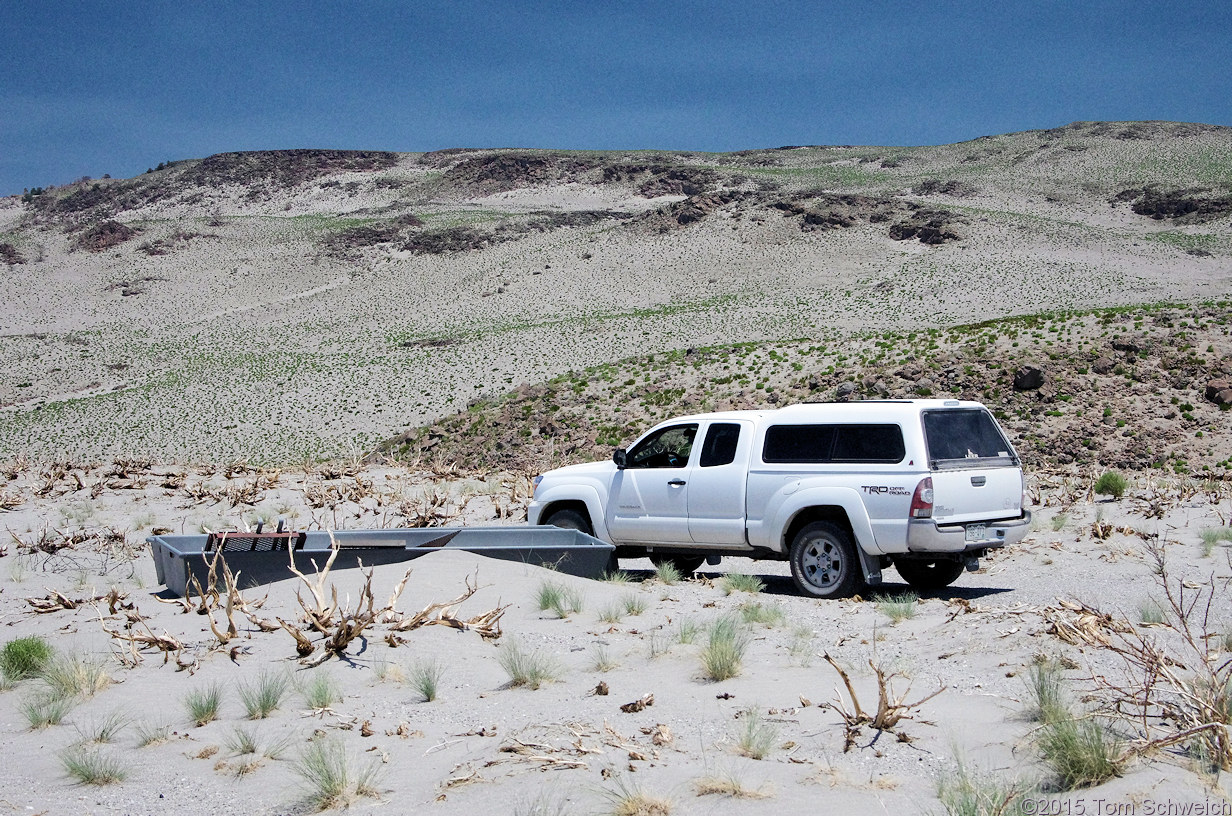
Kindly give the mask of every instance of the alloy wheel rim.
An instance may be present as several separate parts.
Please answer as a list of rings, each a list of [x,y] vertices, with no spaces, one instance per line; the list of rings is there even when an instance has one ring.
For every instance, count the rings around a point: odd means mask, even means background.
[[[838,583],[841,577],[843,567],[841,553],[833,542],[827,541],[821,541],[808,544],[801,560],[802,571],[806,580],[812,585],[821,588],[829,588]]]

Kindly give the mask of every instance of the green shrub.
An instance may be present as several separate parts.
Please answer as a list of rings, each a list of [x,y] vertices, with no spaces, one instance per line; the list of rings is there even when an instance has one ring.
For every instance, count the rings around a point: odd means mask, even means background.
[[[1097,480],[1094,486],[1095,494],[1110,496],[1115,500],[1122,498],[1128,486],[1128,481],[1124,476],[1115,471],[1106,471]]]
[[[6,680],[14,682],[38,675],[52,658],[54,651],[51,646],[44,638],[37,636],[27,636],[8,641],[0,652],[0,670]]]
[[[1059,789],[1066,790],[1097,785],[1122,774],[1126,763],[1120,740],[1110,732],[1101,720],[1094,718],[1064,719],[1047,724],[1037,733],[1036,742],[1047,766],[1054,772]]]

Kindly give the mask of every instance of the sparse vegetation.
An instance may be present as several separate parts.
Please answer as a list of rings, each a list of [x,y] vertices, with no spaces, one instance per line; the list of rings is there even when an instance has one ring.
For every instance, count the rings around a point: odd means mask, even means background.
[[[79,783],[101,786],[120,782],[127,778],[128,770],[117,757],[96,747],[90,747],[83,745],[73,745],[61,752],[59,756],[65,772]]]
[[[919,596],[912,592],[906,592],[897,595],[889,596],[883,595],[872,598],[878,610],[891,619],[892,623],[896,624],[914,617],[917,611]]]
[[[31,729],[39,729],[60,724],[76,704],[76,698],[59,696],[45,693],[36,693],[27,697],[20,702],[19,707],[28,724]]]
[[[600,645],[593,650],[592,670],[603,673],[613,670],[619,666],[619,662],[611,653],[610,648]]]
[[[748,633],[741,619],[733,616],[725,616],[716,620],[709,629],[708,641],[701,654],[701,658],[706,676],[715,681],[726,680],[739,675],[743,668],[743,659],[749,643]]]
[[[738,723],[735,739],[737,750],[741,755],[757,760],[764,759],[772,750],[778,737],[778,728],[764,718],[757,708],[746,708],[741,713]]]
[[[661,583],[667,585],[674,585],[678,583],[682,580],[682,575],[676,564],[668,559],[656,564],[656,580]]]
[[[49,688],[52,695],[67,698],[74,697],[89,698],[106,688],[113,681],[102,662],[82,655],[74,654],[58,656],[48,662],[43,668],[40,678]]]
[[[516,640],[509,640],[500,647],[497,656],[498,663],[508,674],[511,686],[516,687],[522,686],[531,689],[539,689],[544,685],[557,679],[560,673],[560,667],[550,658],[537,651],[525,651]]]
[[[552,611],[560,618],[565,618],[572,614],[580,613],[584,606],[584,600],[580,591],[576,589],[555,581],[545,581],[540,584],[537,594],[537,601],[540,611]]]
[[[82,742],[91,743],[109,743],[114,741],[116,737],[130,722],[130,717],[119,711],[114,711],[101,719],[76,726]]]
[[[629,615],[636,616],[643,614],[648,609],[648,603],[645,597],[635,592],[626,594],[622,599],[621,602],[624,613]]]
[[[641,786],[628,782],[624,777],[616,777],[614,788],[603,790],[602,793],[608,804],[607,816],[670,816],[673,809],[673,801],[669,798],[651,793]]]
[[[769,793],[761,789],[749,788],[734,771],[728,769],[721,772],[700,777],[694,781],[694,787],[698,796],[717,795],[740,799],[763,799],[771,797]]]
[[[137,736],[137,746],[143,748],[158,745],[166,742],[169,738],[171,730],[170,726],[166,725],[158,725],[140,724],[136,726]]]
[[[238,693],[249,719],[264,719],[279,707],[289,687],[289,679],[285,674],[269,671],[262,671],[253,682],[241,681],[238,686]]]
[[[306,682],[304,682],[300,691],[308,708],[314,711],[322,711],[328,709],[342,698],[341,688],[336,679],[325,668],[317,668],[311,672]]]
[[[190,721],[197,727],[204,726],[218,718],[223,696],[222,686],[218,683],[212,683],[197,688],[189,692],[183,700],[184,706],[189,716]]]
[[[765,587],[764,582],[755,576],[741,573],[726,573],[721,580],[721,584],[724,594],[730,595],[735,592],[743,592],[755,594],[760,593]]]
[[[1065,691],[1061,662],[1053,658],[1041,656],[1027,667],[1025,682],[1028,695],[1028,716],[1038,722],[1046,724],[1060,721],[1071,717]]]
[[[948,816],[1013,816],[1025,812],[1022,806],[1022,800],[1032,793],[1031,787],[1016,780],[1005,780],[991,773],[977,773],[970,770],[963,762],[959,761],[955,770],[941,774],[937,783],[937,795]]]
[[[325,738],[309,742],[293,765],[293,770],[303,780],[305,804],[317,811],[346,807],[362,798],[375,798],[379,796],[380,764],[374,760],[361,763],[349,756],[343,743],[337,739]]]
[[[752,625],[761,625],[771,628],[783,625],[786,619],[786,613],[780,604],[765,604],[754,602],[750,602],[739,605],[738,610],[745,623]]]
[[[411,669],[410,682],[413,688],[421,694],[427,702],[435,701],[437,697],[440,683],[445,676],[445,666],[438,661],[431,659],[424,659],[414,664]]]
[[[1213,553],[1214,549],[1220,541],[1232,541],[1232,527],[1222,527],[1220,528],[1211,528],[1203,529],[1200,533],[1203,557],[1208,557]]]

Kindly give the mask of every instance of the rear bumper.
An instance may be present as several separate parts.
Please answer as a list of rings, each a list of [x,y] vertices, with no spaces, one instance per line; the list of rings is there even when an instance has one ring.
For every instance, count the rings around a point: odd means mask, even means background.
[[[967,524],[939,525],[932,519],[919,519],[908,521],[907,546],[909,552],[929,552],[956,553],[1000,547],[1021,541],[1030,529],[1031,512],[1024,510],[1020,518],[986,522],[982,522],[985,528],[985,535],[977,540],[968,540],[966,533]]]

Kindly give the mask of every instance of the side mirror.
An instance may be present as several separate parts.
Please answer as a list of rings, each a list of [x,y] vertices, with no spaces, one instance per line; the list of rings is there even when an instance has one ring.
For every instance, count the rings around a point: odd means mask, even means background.
[[[618,469],[624,469],[626,466],[626,453],[625,449],[619,448],[614,450],[612,458]]]

